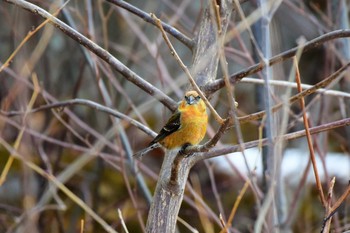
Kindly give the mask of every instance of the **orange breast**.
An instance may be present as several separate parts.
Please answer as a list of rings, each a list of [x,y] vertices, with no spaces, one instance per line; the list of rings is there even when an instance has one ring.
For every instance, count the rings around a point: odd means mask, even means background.
[[[197,106],[189,106],[181,112],[181,125],[180,129],[162,140],[160,143],[167,149],[173,149],[178,147],[182,147],[185,143],[186,144],[190,143],[192,145],[196,145],[201,142],[205,135],[208,121],[208,117],[204,106],[204,110],[202,106],[195,105]]]

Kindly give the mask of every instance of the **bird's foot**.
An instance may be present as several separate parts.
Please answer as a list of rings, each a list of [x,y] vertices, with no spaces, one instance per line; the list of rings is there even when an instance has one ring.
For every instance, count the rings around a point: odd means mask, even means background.
[[[181,148],[179,151],[179,154],[185,157],[188,157],[192,155],[194,153],[186,153],[186,148],[190,147],[191,146],[193,145],[190,143],[185,143]]]

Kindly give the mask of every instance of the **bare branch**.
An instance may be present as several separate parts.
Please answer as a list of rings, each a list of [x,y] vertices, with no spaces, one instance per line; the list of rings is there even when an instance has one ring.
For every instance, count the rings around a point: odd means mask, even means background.
[[[189,171],[192,167],[195,156],[192,156],[188,159],[183,159],[183,156],[176,156],[178,155],[177,151],[168,150],[164,158],[152,204],[149,213],[146,226],[146,232],[175,232],[176,226],[176,218],[183,198],[185,186],[188,177]],[[201,19],[201,24],[196,41],[194,42],[196,43],[191,70],[196,84],[203,85],[216,77],[216,73],[218,64],[217,42],[216,33],[213,26],[214,22],[211,21],[210,11],[207,8]],[[229,7],[230,4],[230,0],[226,0],[224,1],[217,1],[220,6],[220,15],[222,22],[222,33],[224,36],[233,7]],[[216,52],[213,54],[208,52],[207,48],[215,48]],[[184,71],[187,73],[187,69]]]
[[[338,97],[350,98],[350,93],[342,91],[326,89],[324,88],[320,88],[315,91],[315,93],[322,94],[327,96]],[[269,84],[274,86],[285,87],[297,88],[297,84],[294,82],[279,80],[271,80],[270,79]],[[264,85],[265,81],[261,79],[252,78],[248,77],[246,77],[241,80],[242,83],[260,84]],[[309,89],[313,87],[315,85],[304,84],[306,83],[300,85],[304,89]]]
[[[319,89],[327,86],[338,77],[342,76],[342,75],[350,65],[350,61],[349,63],[345,65],[341,68],[328,77],[310,88],[303,91],[297,94],[289,99],[289,103],[291,104],[302,98],[315,92]],[[227,120],[221,126],[216,135],[208,142],[201,146],[195,146],[186,148],[184,152],[186,154],[190,154],[196,152],[205,152],[209,150],[216,145],[218,141],[224,133],[227,127],[231,127],[233,123]],[[239,119],[240,123],[245,123],[254,120],[262,119],[265,115],[265,110],[260,112],[254,113],[247,116],[241,117]],[[272,112],[276,112],[280,108],[282,107],[282,104],[277,104],[272,108]],[[242,146],[247,145],[243,144]]]
[[[29,114],[45,110],[59,108],[63,108],[67,106],[78,105],[82,105],[87,106],[93,108],[98,111],[103,112],[123,120],[135,126],[144,132],[152,137],[156,137],[156,133],[144,125],[128,116],[124,114],[110,108],[102,105],[90,100],[82,99],[73,99],[65,101],[44,105],[39,107],[31,110],[26,114]],[[20,111],[16,111],[6,112],[2,110],[0,110],[0,114],[8,117],[25,114],[26,112]]]
[[[221,125],[224,121],[212,106],[206,97],[202,92],[196,83],[187,67],[182,61],[178,54],[176,52],[165,32],[163,28],[160,20],[155,15],[151,13],[151,17],[156,21],[156,25],[160,30],[162,34],[164,39],[170,50],[172,55],[173,55],[180,66],[186,74],[192,86],[199,94],[210,110],[216,120],[217,120]]]
[[[88,214],[108,232],[117,233],[107,222],[103,219],[90,207],[80,198],[74,193],[58,178],[53,175],[48,173],[40,167],[31,161],[21,154],[6,141],[5,141],[3,137],[0,137],[0,144],[10,153],[17,159],[19,160],[28,167],[44,178],[48,180],[57,188],[74,202],[79,206]],[[84,156],[87,157],[89,156]]]
[[[211,158],[216,157],[227,154],[240,151],[242,146],[238,145],[232,145],[234,146],[229,146],[221,148],[214,149],[209,152],[202,153],[195,156],[196,157],[195,162],[202,160]],[[312,135],[331,130],[337,128],[346,126],[350,126],[350,118],[346,118],[341,120],[340,120],[314,127],[310,128],[310,132]],[[292,133],[286,134],[273,140],[285,140],[287,141],[295,139],[302,137],[306,135],[305,130],[301,130]],[[259,146],[260,145],[266,145],[267,141],[266,137],[265,139],[252,141],[245,143],[244,144],[244,148],[247,149]]]
[[[321,201],[322,205],[324,206],[326,205],[326,201],[324,195],[322,185],[318,174],[318,169],[316,164],[316,160],[314,150],[311,136],[309,128],[309,119],[306,112],[305,107],[305,103],[304,98],[300,98],[300,104],[303,115],[303,120],[305,128],[305,131],[310,154],[310,156],[312,163],[317,187]],[[299,70],[298,61],[294,58],[294,64],[296,68],[296,81],[298,85],[298,92],[300,93],[302,92],[300,75]]]
[[[158,27],[157,24],[156,20],[149,15],[149,14],[130,4],[124,1],[120,0],[105,0],[120,7],[128,11],[133,14],[137,15],[138,16],[145,21],[152,24],[153,25]],[[175,28],[163,22],[160,22],[165,31],[167,32],[177,39],[191,50],[193,49],[194,43],[192,39],[183,34]]]
[[[325,34],[310,41],[302,45],[303,49],[303,53],[320,46],[326,42],[332,40],[346,37],[350,37],[350,30],[338,30]],[[265,67],[265,62],[260,63],[256,64],[234,74],[230,76],[230,80],[231,84],[235,84],[243,78],[250,75],[254,74],[260,71]],[[300,48],[300,46],[296,47],[286,51],[275,56],[268,60],[267,65],[271,66],[286,60],[294,56]],[[224,79],[217,79],[203,88],[203,91],[207,93],[213,93],[220,89],[224,87]]]
[[[319,89],[324,88],[338,78],[343,76],[347,69],[350,65],[350,62],[349,62],[328,77],[324,79],[318,83],[307,89],[289,98],[289,104],[291,104],[302,98],[314,93]],[[263,118],[265,115],[265,111],[262,111],[255,113],[245,116],[239,118],[240,122],[241,123],[245,123],[253,120],[257,120]],[[282,102],[272,107],[272,112],[275,112],[283,106]]]
[[[330,232],[326,230],[328,226],[328,230],[329,228],[329,226],[330,222],[329,222],[333,216],[337,211],[342,204],[343,204],[346,199],[350,194],[350,185],[349,183],[346,189],[339,199],[337,200],[333,206],[329,206],[329,208],[327,211],[327,215],[324,219],[323,221],[323,225],[321,229],[321,233],[326,232]],[[332,189],[329,190],[333,192],[333,186]],[[329,193],[329,195],[332,195],[332,193]],[[333,179],[335,179],[334,177]]]
[[[113,56],[107,51],[95,43],[54,16],[48,12],[38,6],[23,0],[5,0],[5,1],[16,5],[32,13],[40,16],[45,19],[49,20],[51,24],[52,24],[68,36],[82,45],[95,54],[110,65],[121,74],[129,81],[131,82],[147,93],[155,98],[162,103],[171,110],[174,111],[177,107],[176,102],[166,95],[160,90],[142,78],[126,66]]]

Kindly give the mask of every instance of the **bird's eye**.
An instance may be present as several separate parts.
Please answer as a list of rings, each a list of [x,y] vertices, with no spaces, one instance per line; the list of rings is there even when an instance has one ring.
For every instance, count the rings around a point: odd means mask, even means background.
[[[202,98],[200,96],[196,96],[195,99],[198,100]]]

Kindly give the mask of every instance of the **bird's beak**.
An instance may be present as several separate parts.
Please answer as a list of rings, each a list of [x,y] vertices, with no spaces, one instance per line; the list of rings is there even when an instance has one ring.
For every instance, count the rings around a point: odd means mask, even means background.
[[[194,104],[195,102],[195,97],[191,95],[190,96],[186,98],[186,102],[190,105]]]

